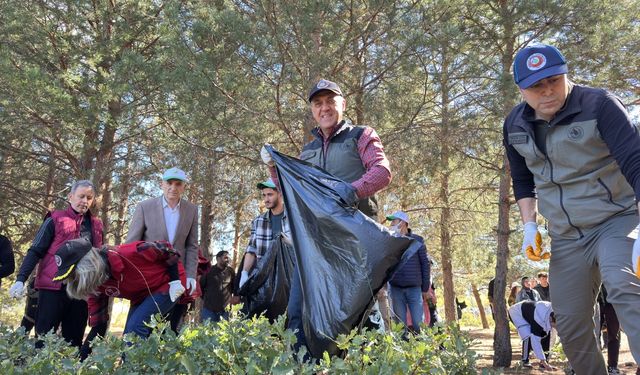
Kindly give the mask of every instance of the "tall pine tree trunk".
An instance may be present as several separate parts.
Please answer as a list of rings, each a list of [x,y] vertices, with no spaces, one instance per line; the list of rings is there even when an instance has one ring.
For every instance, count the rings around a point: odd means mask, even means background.
[[[479,311],[480,316],[483,329],[487,329],[490,327],[489,326],[484,308],[478,289],[476,284],[472,283],[471,285],[472,293]]]

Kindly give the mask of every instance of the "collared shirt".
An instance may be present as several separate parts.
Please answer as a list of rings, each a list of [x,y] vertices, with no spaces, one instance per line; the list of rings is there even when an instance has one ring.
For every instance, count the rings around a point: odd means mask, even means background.
[[[370,197],[390,184],[391,179],[390,164],[384,152],[380,138],[373,128],[367,126],[358,140],[357,146],[359,154],[366,172],[361,178],[353,182],[352,185],[356,190],[359,198]],[[323,147],[326,152],[331,139],[344,123],[343,121],[335,126],[329,137],[324,137],[324,133],[319,132],[323,137]]]
[[[173,244],[180,216],[180,201],[175,208],[171,208],[166,200],[167,199],[163,196],[162,202],[163,206],[164,216],[166,228],[168,236],[169,242]]]
[[[246,251],[248,253],[254,253],[259,260],[270,248],[274,240],[274,236],[271,224],[271,211],[269,210],[255,219],[252,223],[251,236]],[[285,213],[283,213],[282,220],[282,235],[290,239],[290,231],[287,218]]]

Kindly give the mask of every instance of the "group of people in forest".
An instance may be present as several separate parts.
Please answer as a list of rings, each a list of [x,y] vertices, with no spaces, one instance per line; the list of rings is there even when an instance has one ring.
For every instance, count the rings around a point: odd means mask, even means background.
[[[535,261],[550,258],[549,274],[553,279],[548,301],[519,301],[508,309],[521,337],[530,339],[543,368],[549,369],[543,349],[534,338],[556,326],[571,368],[578,374],[606,374],[608,370],[594,334],[594,306],[601,283],[607,289],[607,297],[629,339],[634,359],[640,361],[640,241],[636,230],[640,205],[640,135],[620,99],[606,91],[577,84],[568,79],[568,63],[557,48],[539,43],[519,49],[513,63],[513,77],[523,99],[504,120],[503,133],[515,198],[523,221],[523,254]],[[102,296],[124,296],[133,300],[125,332],[147,335],[144,323],[152,312],[184,314],[175,304],[181,295],[198,295],[197,207],[181,198],[187,179],[178,168],[166,171],[162,181],[163,196],[139,204],[132,220],[126,246],[103,247],[102,223],[89,212],[97,191],[89,181],[78,181],[70,188],[68,208],[52,212],[45,220],[26,255],[10,294],[17,297],[23,293],[28,276],[38,264],[35,288],[40,291],[35,333],[42,334],[59,325],[66,340],[79,347],[87,318],[94,327],[104,327],[107,311]],[[372,127],[352,125],[344,116],[347,97],[337,83],[322,79],[314,84],[307,97],[316,127],[312,130],[313,140],[303,146],[299,159],[320,167],[349,184],[351,190],[346,203],[375,219],[379,208],[374,194],[390,185],[391,169],[378,134]],[[277,235],[287,236],[286,202],[280,202],[277,167],[266,146],[259,152],[272,177],[261,190],[269,211],[254,221],[246,261],[238,279],[240,284],[246,282],[251,267],[258,263]],[[305,344],[302,316],[303,297],[298,270],[294,267],[288,307],[289,328],[295,330],[299,345]],[[430,297],[423,269],[399,287],[413,290],[395,293],[397,301],[412,301]],[[544,216],[551,241],[550,252],[542,250],[537,209]],[[123,280],[141,277],[146,289],[131,291]],[[415,264],[427,264],[420,253]]]

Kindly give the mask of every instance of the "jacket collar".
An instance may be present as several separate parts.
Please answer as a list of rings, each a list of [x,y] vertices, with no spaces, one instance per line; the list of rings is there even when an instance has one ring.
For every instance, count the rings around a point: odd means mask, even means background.
[[[580,101],[581,87],[570,82],[570,91],[565,102],[564,106],[560,109],[549,123],[553,125],[558,123],[567,117],[578,113],[582,110]],[[538,120],[535,115],[534,109],[525,102],[522,114],[522,118],[526,121],[532,123]]]
[[[86,215],[90,220],[91,218],[91,211],[89,210],[83,215],[74,210],[70,203],[69,203],[65,211],[70,217],[75,217],[73,218],[79,219],[85,216]]]
[[[343,120],[337,124],[333,127],[332,132],[328,138],[326,139],[330,139],[336,136],[340,133],[347,127],[343,126],[346,124],[346,120]],[[318,139],[324,141],[325,139],[324,135],[321,130],[320,127],[315,127],[315,128],[311,130],[311,134]]]

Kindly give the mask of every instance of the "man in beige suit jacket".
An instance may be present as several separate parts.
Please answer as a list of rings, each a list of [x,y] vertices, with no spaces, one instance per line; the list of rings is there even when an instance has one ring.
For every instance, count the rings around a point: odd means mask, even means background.
[[[182,195],[188,182],[185,172],[177,168],[171,168],[164,172],[161,186],[164,194],[160,197],[148,199],[138,204],[131,222],[126,243],[142,240],[149,241],[157,241],[162,240],[170,242],[180,254],[186,272],[187,280],[186,288],[190,294],[194,292],[196,287],[196,276],[198,261],[198,210],[197,206],[183,199]]]

